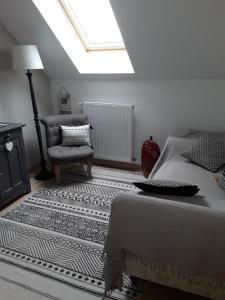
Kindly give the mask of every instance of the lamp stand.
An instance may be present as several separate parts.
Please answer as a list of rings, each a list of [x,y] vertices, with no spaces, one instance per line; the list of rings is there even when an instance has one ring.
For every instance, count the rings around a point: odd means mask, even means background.
[[[36,101],[34,91],[32,80],[32,73],[28,69],[26,74],[28,78],[31,96],[33,111],[34,115],[34,119],[36,130],[38,141],[40,153],[40,164],[41,170],[35,175],[35,179],[40,180],[46,180],[51,178],[54,177],[53,173],[46,169],[46,162],[44,157],[42,140],[41,136],[40,123]]]

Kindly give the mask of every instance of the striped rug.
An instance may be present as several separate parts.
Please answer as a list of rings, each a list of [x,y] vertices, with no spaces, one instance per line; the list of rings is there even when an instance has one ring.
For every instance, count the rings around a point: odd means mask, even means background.
[[[72,180],[68,178],[59,185],[55,184],[37,192],[7,213],[0,219],[0,288],[2,282],[9,284],[14,288],[21,299],[75,299],[100,299],[104,291],[104,281],[102,277],[103,263],[101,259],[104,242],[107,234],[111,202],[118,193],[137,189],[127,180],[117,181],[114,177],[110,179],[96,178],[87,181],[81,177],[72,176]],[[124,286],[122,290],[113,292],[109,299],[140,299],[141,293],[139,289],[133,286],[128,276],[124,275]],[[1,270],[5,271],[1,275]],[[8,299],[6,294],[4,299]],[[19,297],[10,299],[20,299]]]

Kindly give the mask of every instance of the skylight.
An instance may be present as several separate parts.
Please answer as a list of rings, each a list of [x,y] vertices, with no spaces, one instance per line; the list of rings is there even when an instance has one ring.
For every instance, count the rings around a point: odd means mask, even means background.
[[[71,21],[78,33],[84,45],[87,50],[110,49],[125,49],[124,42],[114,15],[110,4],[109,0],[99,0],[95,1],[91,0],[59,0],[61,4]]]
[[[53,0],[49,1],[45,0],[32,0],[35,5],[66,52],[77,69],[80,73],[95,74],[99,74],[134,73],[134,71],[121,34],[112,9],[109,0]]]

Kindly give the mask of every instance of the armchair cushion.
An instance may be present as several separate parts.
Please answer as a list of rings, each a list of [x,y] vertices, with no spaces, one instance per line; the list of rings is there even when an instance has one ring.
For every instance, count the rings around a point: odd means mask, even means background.
[[[93,149],[89,146],[88,145],[78,146],[68,146],[59,145],[48,148],[48,155],[52,161],[52,162],[60,164],[68,163],[78,161],[83,158],[92,158],[93,153]]]
[[[85,125],[81,126],[61,126],[62,136],[62,145],[66,146],[73,145],[90,145],[90,139],[89,135],[90,125]]]

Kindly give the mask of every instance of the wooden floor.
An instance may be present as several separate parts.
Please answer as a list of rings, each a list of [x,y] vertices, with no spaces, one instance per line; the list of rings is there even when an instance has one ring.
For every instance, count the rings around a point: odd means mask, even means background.
[[[21,197],[6,207],[4,209],[0,210],[0,216],[4,215],[6,212],[10,210],[16,206],[20,203],[24,201],[28,196],[41,189],[47,186],[51,185],[54,180],[40,181],[35,180],[33,175],[30,176],[31,189],[31,193],[29,194],[27,194]]]
[[[180,291],[176,289],[171,288],[149,282],[146,281],[144,291],[144,293],[141,300],[209,300],[209,299]],[[31,194],[41,189],[50,185],[54,182],[54,179],[53,179],[46,181],[38,181],[34,179],[33,175],[30,176],[31,186],[31,190],[32,190]],[[0,216],[4,215],[7,211],[11,210],[12,208],[16,206],[20,203],[24,201],[24,199],[28,197],[30,195],[25,195],[2,210],[0,212]]]

